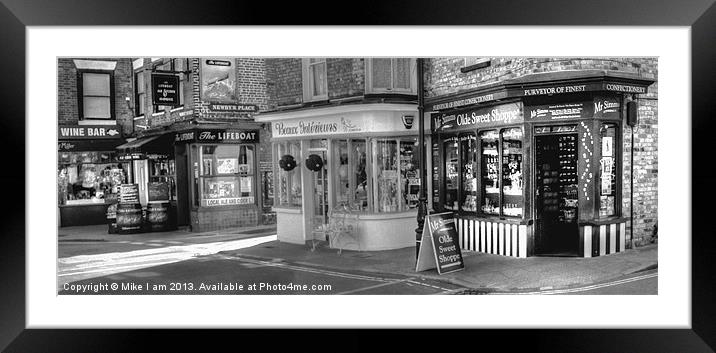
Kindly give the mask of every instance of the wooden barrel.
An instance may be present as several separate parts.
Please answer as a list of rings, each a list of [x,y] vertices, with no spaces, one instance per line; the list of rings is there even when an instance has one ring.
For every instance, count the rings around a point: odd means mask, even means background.
[[[123,234],[141,233],[143,220],[142,213],[142,208],[140,203],[120,203],[117,205],[116,218],[118,233]]]
[[[146,216],[147,226],[149,231],[165,231],[171,229],[170,222],[170,211],[171,207],[170,202],[149,202],[147,208]]]
[[[110,204],[107,209],[107,213],[108,233],[111,234],[115,234],[118,232],[117,225],[117,205],[116,203],[114,204]]]

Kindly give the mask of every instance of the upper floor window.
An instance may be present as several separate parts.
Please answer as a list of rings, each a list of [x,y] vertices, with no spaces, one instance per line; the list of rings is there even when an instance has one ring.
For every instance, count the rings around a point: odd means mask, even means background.
[[[411,58],[374,58],[366,60],[366,93],[416,93],[416,78],[416,60]]]
[[[183,96],[185,81],[187,80],[187,76],[183,73],[187,68],[188,67],[186,58],[176,58],[172,59],[168,59],[163,61],[157,60],[157,64],[154,65],[154,70],[167,71],[182,72],[182,73],[178,73],[179,79],[179,100],[180,106],[184,106],[184,101]],[[176,108],[178,107],[170,106],[153,105],[153,112],[156,113]]]
[[[80,119],[114,119],[113,100],[113,76],[111,72],[105,71],[86,71],[78,70],[79,78],[79,83],[78,91],[82,93],[78,95],[80,101],[79,108]]]
[[[134,74],[135,76],[135,116],[142,116],[145,114],[146,94],[145,71],[139,71]]]
[[[304,101],[309,101],[324,100],[328,98],[327,89],[327,67],[325,58],[308,58],[303,60],[303,79]]]

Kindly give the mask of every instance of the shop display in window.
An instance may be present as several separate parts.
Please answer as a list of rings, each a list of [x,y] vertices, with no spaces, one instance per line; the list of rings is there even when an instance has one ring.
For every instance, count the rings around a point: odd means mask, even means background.
[[[367,210],[369,206],[367,171],[366,141],[362,140],[352,140],[351,142],[352,150],[351,150],[354,167],[353,172],[355,180],[355,208],[361,211]]]
[[[439,186],[440,174],[440,151],[438,143],[432,143],[432,188],[433,205],[440,203],[440,190]]]
[[[398,192],[399,187],[398,182],[398,170],[397,141],[393,140],[382,140],[375,143],[376,148],[377,200],[378,212],[397,212],[399,207]]]
[[[482,170],[482,192],[484,200],[481,209],[483,213],[490,214],[499,214],[500,212],[499,166],[498,141],[499,137],[496,130],[481,132]]]
[[[400,169],[403,188],[402,187],[404,209],[410,209],[418,207],[418,202],[420,187],[420,182],[418,153],[416,141],[412,140],[407,141],[400,141]]]
[[[503,160],[502,167],[503,196],[504,198],[503,215],[508,216],[522,216],[523,190],[523,166],[522,143],[522,128],[511,128],[502,131],[502,156]]]
[[[545,143],[538,152],[538,161],[544,161],[537,165],[538,179],[538,186],[542,195],[542,209],[547,219],[555,219],[562,223],[573,223],[577,221],[578,200],[577,151],[576,134],[548,137],[556,140],[557,143]]]
[[[202,169],[201,174],[201,206],[215,206],[251,204],[255,203],[253,186],[255,177],[252,173],[253,153],[253,146],[243,145],[202,145],[201,150]]]
[[[616,183],[616,161],[614,157],[614,147],[616,136],[616,125],[612,124],[603,124],[600,131],[601,145],[601,154],[599,175],[600,179],[599,190],[600,190],[599,205],[599,217],[606,217],[615,215]]]
[[[119,192],[119,185],[127,181],[126,167],[121,163],[116,163],[116,156],[111,152],[61,152],[58,157],[60,161],[69,163],[59,163],[58,168],[58,197],[60,205],[74,205],[106,203],[105,199]]]
[[[442,206],[446,209],[456,211],[458,210],[458,182],[459,172],[458,149],[458,142],[455,136],[444,141],[445,161],[445,200]]]
[[[474,134],[460,136],[460,154],[462,161],[462,191],[461,195],[462,199],[461,206],[461,210],[473,212],[477,210],[477,192],[476,155],[477,146],[476,145],[476,138]]]
[[[300,142],[296,141],[290,142],[282,142],[275,145],[277,155],[282,157],[279,162],[278,179],[278,204],[282,206],[299,207],[302,205],[301,185],[301,170],[296,168],[297,162],[301,157]]]

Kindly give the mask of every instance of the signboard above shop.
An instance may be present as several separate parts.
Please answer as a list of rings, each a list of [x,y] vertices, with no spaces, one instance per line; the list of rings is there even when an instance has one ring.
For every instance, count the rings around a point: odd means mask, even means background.
[[[527,107],[526,116],[525,120],[532,121],[549,121],[571,119],[589,119],[593,118],[620,119],[620,113],[621,103],[617,97],[595,97],[593,100],[567,103],[532,106]]]
[[[433,117],[435,131],[447,131],[498,126],[524,122],[522,103],[520,102],[511,103],[488,107],[482,107],[440,114]]]
[[[194,142],[207,143],[259,143],[259,130],[239,130],[217,129],[197,129],[195,130],[187,131],[175,133],[175,143],[190,143]]]
[[[210,103],[208,106],[209,110],[213,112],[226,112],[249,113],[253,113],[258,112],[258,106],[251,104],[240,104],[218,103]]]
[[[99,139],[120,139],[122,136],[120,126],[116,125],[58,125],[58,139],[63,140]]]

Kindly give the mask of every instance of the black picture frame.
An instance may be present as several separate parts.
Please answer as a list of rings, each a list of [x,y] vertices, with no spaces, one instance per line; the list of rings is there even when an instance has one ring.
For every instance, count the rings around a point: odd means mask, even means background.
[[[238,349],[252,341],[259,344],[271,344],[271,348],[305,348],[339,346],[351,351],[372,349],[381,337],[387,339],[380,345],[400,347],[403,351],[413,347],[445,346],[452,341],[464,347],[487,348],[486,342],[496,342],[510,349],[521,348],[539,351],[610,352],[710,352],[716,349],[716,311],[713,304],[716,291],[716,273],[711,265],[716,254],[714,230],[709,223],[714,195],[712,164],[708,154],[716,113],[713,102],[716,73],[712,66],[716,61],[716,46],[712,43],[716,32],[716,7],[711,0],[672,1],[647,0],[638,2],[622,1],[563,0],[534,2],[514,0],[496,1],[409,1],[356,4],[348,12],[334,2],[297,3],[206,1],[172,1],[171,5],[135,0],[118,1],[82,0],[75,1],[3,0],[0,9],[0,35],[3,45],[0,74],[3,79],[3,117],[0,121],[4,134],[5,166],[13,171],[2,175],[5,212],[1,223],[0,270],[4,290],[0,291],[0,349],[10,352],[64,351],[81,352],[137,351],[150,347],[168,351],[196,346],[204,351],[227,344]],[[255,330],[210,332],[203,330],[124,330],[25,329],[25,198],[26,182],[24,153],[26,132],[25,118],[26,26],[157,25],[300,25],[317,19],[313,11],[317,7],[327,11],[319,17],[326,25],[456,25],[685,26],[691,28],[692,112],[691,124],[692,138],[691,186],[698,196],[691,199],[692,223],[691,227],[692,269],[691,328],[682,329],[440,330],[427,339],[423,332],[390,331],[320,331],[280,332],[284,339],[277,340]]]

